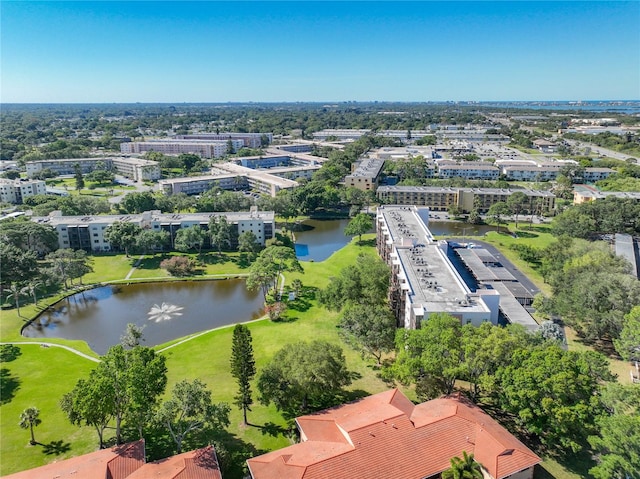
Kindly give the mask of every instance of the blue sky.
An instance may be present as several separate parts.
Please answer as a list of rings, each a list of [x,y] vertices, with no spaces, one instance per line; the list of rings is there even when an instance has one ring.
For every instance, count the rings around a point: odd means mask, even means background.
[[[640,98],[640,1],[534,2],[363,2],[261,2],[84,2],[1,1],[1,102],[166,102],[309,101],[579,100]]]

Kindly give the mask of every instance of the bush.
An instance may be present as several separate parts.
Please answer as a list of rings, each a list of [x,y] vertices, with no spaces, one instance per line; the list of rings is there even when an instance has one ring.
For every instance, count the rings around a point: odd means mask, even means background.
[[[163,260],[160,265],[160,267],[166,270],[170,274],[174,276],[187,276],[192,275],[196,268],[196,264],[194,260],[188,257],[184,256],[176,256],[169,259]]]

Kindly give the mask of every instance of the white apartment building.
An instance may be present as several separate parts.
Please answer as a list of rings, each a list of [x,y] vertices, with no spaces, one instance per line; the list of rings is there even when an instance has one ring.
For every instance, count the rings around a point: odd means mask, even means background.
[[[5,203],[18,204],[22,204],[25,198],[36,195],[42,194],[46,194],[46,186],[44,181],[38,180],[4,179],[0,179],[0,201]]]
[[[500,169],[488,163],[478,162],[464,162],[453,164],[446,162],[440,162],[438,165],[438,174],[440,178],[448,178],[461,177],[467,179],[497,180],[500,173]]]
[[[190,134],[176,135],[174,139],[193,140],[223,141],[225,142],[229,140],[240,140],[243,142],[242,146],[250,148],[260,148],[262,145],[263,136],[267,139],[270,145],[273,141],[273,133],[249,133],[227,132],[223,132],[221,133],[202,133]]]
[[[203,213],[173,214],[164,214],[159,211],[148,211],[140,214],[124,215],[64,216],[58,211],[52,212],[48,217],[32,217],[33,222],[49,225],[54,228],[58,236],[59,248],[65,248],[82,249],[87,251],[100,252],[111,251],[111,246],[104,236],[105,230],[115,222],[129,222],[134,223],[145,229],[159,231],[163,230],[169,233],[172,246],[176,234],[179,229],[197,225],[207,230],[210,218],[224,216],[229,223],[237,226],[238,235],[248,231],[253,232],[260,244],[264,245],[265,241],[274,237],[275,222],[275,212],[264,212],[255,210],[248,212]],[[205,248],[211,246],[207,239]]]
[[[361,137],[370,133],[371,133],[371,129],[325,129],[320,131],[312,133],[314,140],[323,141],[327,141],[328,138],[334,139],[334,137],[338,141],[352,141],[357,140]]]
[[[377,249],[380,256],[391,268],[390,302],[400,328],[415,329],[433,313],[446,313],[460,319],[463,325],[469,323],[477,326],[487,321],[498,325],[500,294],[495,290],[478,290],[472,293],[446,255],[448,247],[446,241],[435,242],[428,228],[428,209],[409,206],[390,205],[378,207],[376,220],[377,242]]]
[[[120,147],[122,153],[129,154],[141,154],[149,151],[153,151],[169,155],[190,154],[195,154],[203,158],[211,159],[220,157],[230,153],[228,150],[228,142],[230,140],[234,151],[244,147],[244,141],[240,139],[233,139],[221,141],[209,140],[180,140],[164,139],[162,140],[150,140],[142,142],[129,142],[121,143]]]
[[[98,163],[103,163],[107,169],[135,181],[155,181],[161,178],[161,171],[159,163],[154,161],[137,158],[115,157],[107,157],[101,158],[54,159],[27,162],[26,167],[27,177],[31,177],[42,170],[49,169],[55,172],[59,175],[71,175],[75,173],[75,164],[79,165],[82,173],[85,174],[92,172]]]

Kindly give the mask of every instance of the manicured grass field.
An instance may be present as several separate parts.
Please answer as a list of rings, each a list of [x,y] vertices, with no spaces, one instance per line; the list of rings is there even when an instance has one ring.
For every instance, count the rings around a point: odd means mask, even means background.
[[[2,364],[2,403],[0,407],[0,423],[2,431],[0,471],[2,475],[95,450],[98,436],[93,429],[71,426],[58,406],[60,396],[72,389],[78,379],[87,375],[96,364],[59,348],[24,345],[20,356],[14,361]],[[282,321],[257,320],[249,323],[258,372],[285,344],[303,340],[323,339],[343,346],[348,366],[357,378],[350,387],[346,400],[382,391],[389,387],[378,378],[373,359],[364,358],[342,342],[337,331],[337,314],[320,307],[314,297],[314,289],[323,287],[345,267],[354,262],[359,253],[374,254],[375,235],[365,235],[361,246],[353,242],[322,262],[303,262],[304,273],[286,274],[286,284],[299,277],[303,283],[306,292],[291,304]],[[170,345],[163,353],[167,359],[168,379],[167,396],[175,383],[183,379],[200,378],[211,390],[214,401],[233,402],[236,386],[229,370],[232,327],[225,327],[202,335],[178,345],[176,340],[157,347],[158,352]],[[290,441],[283,431],[287,423],[273,406],[264,406],[256,400],[248,417],[251,426],[242,426],[241,412],[232,405],[231,424],[228,430],[236,445],[248,456],[288,445]],[[126,258],[122,255],[101,255],[94,257],[94,273],[85,277],[83,281],[123,280],[137,258]],[[578,458],[564,465],[546,458],[534,476],[539,479],[575,479],[589,476]],[[540,246],[551,241],[551,235],[545,230],[533,230],[538,236],[522,236],[516,239],[508,235],[489,233],[487,239],[497,245],[503,253],[526,271],[516,252],[508,249],[508,245],[518,242]],[[44,445],[28,446],[29,432],[17,426],[20,412],[30,406],[39,407],[43,422],[36,430],[36,439]],[[224,255],[224,262],[214,253],[207,253],[212,259],[206,267],[206,274],[230,273],[235,274],[246,272],[238,255]],[[14,310],[2,311],[1,332],[3,341],[20,339],[19,328],[23,321]],[[145,257],[133,277],[161,277],[158,255]],[[89,349],[82,341],[47,340],[68,345],[85,352]],[[32,304],[21,309],[24,316],[33,316],[36,311]],[[415,399],[414,391],[406,390],[408,397]],[[254,384],[254,398],[258,395]]]
[[[87,375],[96,364],[59,348],[44,348],[34,345],[25,345],[20,348],[28,352],[12,362],[3,364],[9,371],[10,377],[20,377],[19,390],[11,400],[0,405],[3,436],[0,448],[2,459],[1,475],[44,464],[54,459],[82,454],[95,449],[98,437],[93,429],[71,427],[58,405],[60,397],[72,389],[78,379]],[[363,359],[360,354],[343,344],[337,333],[337,313],[329,312],[315,304],[313,288],[326,285],[329,277],[338,273],[340,269],[354,260],[359,252],[374,253],[370,240],[364,247],[353,243],[322,263],[302,263],[306,273],[299,275],[307,291],[292,304],[282,321],[276,322],[261,320],[250,322],[258,372],[283,345],[302,340],[322,339],[341,344],[344,350],[348,366],[357,378],[349,389],[353,392],[346,399],[378,392],[388,388],[377,376],[373,360]],[[210,332],[166,350],[169,383],[166,394],[176,382],[183,379],[200,378],[211,388],[214,400],[232,403],[236,386],[229,369],[232,328],[228,327]],[[242,426],[241,412],[232,406],[232,422],[229,432],[250,450],[266,451],[289,444],[289,439],[277,428],[286,426],[286,422],[273,406],[265,407],[256,401],[249,415],[249,421],[256,426]],[[20,411],[31,406],[39,407],[43,424],[36,431],[36,439],[44,443],[62,439],[64,455],[54,456],[43,454],[40,446],[28,446],[29,433],[16,427]],[[116,279],[116,267],[121,280],[128,272],[134,259],[107,255],[95,257],[93,278],[108,271],[109,279]],[[23,321],[14,310],[2,312],[2,341],[25,339],[19,337],[19,328]],[[207,265],[207,273],[214,274],[219,271],[240,273],[245,270],[238,266],[238,255],[225,255],[226,261]],[[65,344],[87,352],[87,345],[79,341],[48,340],[50,342]],[[24,307],[20,309],[25,317],[34,313],[35,308]],[[287,283],[297,276],[287,275]],[[5,430],[13,431],[5,436]]]
[[[72,426],[61,411],[58,404],[61,397],[73,388],[78,378],[87,376],[90,370],[95,367],[95,363],[60,348],[51,347],[45,348],[38,345],[20,345],[21,354],[14,361],[2,363],[0,371],[2,383],[0,408],[1,418],[1,449],[0,474],[4,475],[21,470],[39,466],[54,461],[93,451],[98,447],[97,436],[90,428]],[[38,407],[42,424],[34,429],[35,439],[39,444],[33,446],[29,445],[30,434],[28,429],[22,429],[18,426],[20,413],[26,408],[31,406]]]

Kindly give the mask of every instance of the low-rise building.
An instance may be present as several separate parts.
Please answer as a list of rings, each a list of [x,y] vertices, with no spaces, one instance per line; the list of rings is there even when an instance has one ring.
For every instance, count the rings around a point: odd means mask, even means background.
[[[446,211],[453,206],[457,206],[464,214],[476,209],[481,213],[486,213],[493,204],[500,202],[506,202],[514,192],[523,192],[529,199],[530,208],[524,208],[528,211],[550,212],[555,208],[555,195],[548,191],[524,189],[474,188],[432,187],[394,185],[396,186],[380,186],[376,193],[377,197],[382,203],[389,204],[426,206],[435,211]]]
[[[541,462],[540,458],[479,407],[460,397],[443,397],[415,405],[396,388],[339,406],[295,419],[302,442],[247,460],[251,479],[368,479],[373,478],[424,479],[439,478],[441,473],[450,467],[451,458],[463,456],[463,452],[472,454],[481,467],[484,479],[532,479],[535,465]]]
[[[60,211],[52,212],[48,217],[33,217],[31,221],[52,226],[58,235],[58,247],[63,248],[82,249],[88,251],[98,252],[113,251],[110,243],[106,240],[104,235],[107,228],[117,222],[126,222],[133,223],[144,229],[149,229],[155,231],[168,231],[172,246],[178,230],[192,226],[197,225],[206,230],[212,217],[224,216],[229,223],[236,226],[238,235],[248,231],[254,233],[259,244],[264,245],[265,241],[274,237],[275,223],[275,212],[266,212],[254,210],[249,212],[203,213],[165,214],[158,211],[149,211],[139,214],[121,215],[63,216]],[[206,239],[204,247],[210,247],[209,239]]]
[[[157,461],[146,463],[145,454],[145,444],[144,439],[134,442],[116,446],[64,460],[56,461],[46,465],[5,476],[4,479],[42,479],[46,478],[69,479],[95,479],[99,478],[122,479],[223,479],[215,451],[211,446],[173,456]]]
[[[228,132],[222,132],[220,133],[207,133],[185,134],[175,136],[176,139],[193,140],[223,141],[225,142],[229,140],[240,140],[243,142],[242,146],[250,148],[260,148],[272,143],[273,139],[273,133],[250,133]]]
[[[25,198],[36,195],[42,194],[46,194],[46,185],[44,181],[40,180],[8,179],[0,178],[0,201],[4,203],[18,204],[22,204]]]
[[[589,167],[584,169],[583,178],[585,182],[593,183],[597,181],[603,180],[616,173],[616,171],[609,168]]]
[[[323,141],[327,141],[328,139],[340,141],[352,141],[357,140],[361,137],[370,133],[371,133],[371,129],[325,129],[320,131],[312,133],[314,140]]]
[[[120,143],[121,152],[125,154],[140,154],[153,151],[169,155],[190,154],[194,154],[206,159],[217,158],[236,151],[244,146],[244,141],[240,139],[231,139],[223,141],[209,140],[180,140],[165,139],[161,140],[152,140],[137,142]],[[229,151],[229,142],[231,142],[231,147],[232,151]]]
[[[544,153],[555,153],[557,150],[557,144],[544,139],[537,139],[533,141],[533,146]]]
[[[80,171],[84,174],[92,172],[98,164],[102,164],[106,169],[136,181],[144,181],[142,180],[154,181],[159,180],[161,176],[161,168],[158,162],[140,158],[118,157],[98,157],[94,158],[54,159],[35,161],[26,163],[26,171],[28,177],[32,177],[43,170],[48,169],[59,175],[71,175],[75,173],[76,164],[80,166]]]
[[[345,187],[354,187],[361,190],[368,191],[375,191],[379,181],[380,174],[384,165],[384,160],[379,159],[365,158],[354,164],[352,173],[346,176],[344,180]]]
[[[491,164],[483,162],[475,162],[462,162],[453,164],[446,162],[442,162],[438,163],[438,176],[445,179],[459,177],[469,179],[497,180],[500,174],[500,169]]]
[[[604,191],[600,191],[593,189],[579,189],[575,188],[573,193],[574,197],[573,204],[579,204],[591,201],[602,199],[609,197],[615,197],[623,199],[628,199],[636,202],[640,202],[640,192],[626,192]]]

